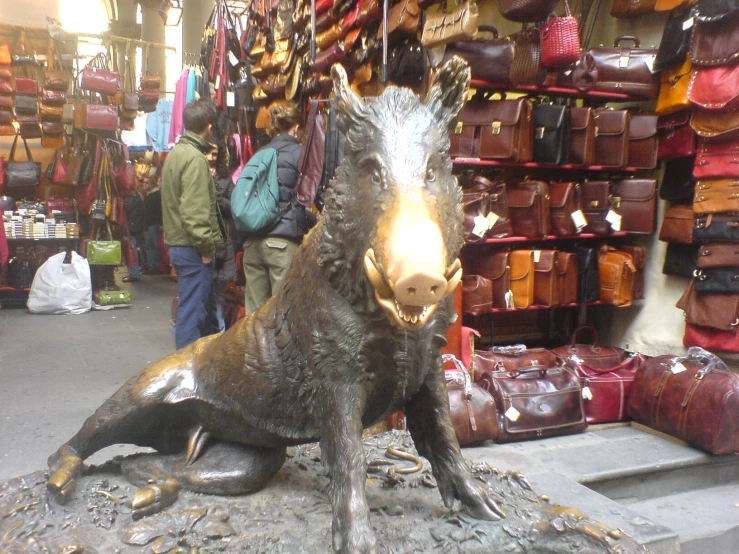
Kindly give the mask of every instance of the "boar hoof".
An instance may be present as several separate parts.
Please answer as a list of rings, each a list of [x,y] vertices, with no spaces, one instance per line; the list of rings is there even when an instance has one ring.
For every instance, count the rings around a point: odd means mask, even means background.
[[[59,469],[52,474],[47,483],[47,490],[52,497],[60,504],[65,504],[77,486],[73,476],[69,472],[64,469]]]
[[[134,520],[159,512],[171,505],[177,500],[180,487],[178,482],[170,478],[166,483],[156,484],[137,490],[132,501],[132,516]]]
[[[376,541],[373,531],[367,527],[365,531],[354,530],[345,536],[340,536],[334,533],[334,550],[343,554],[377,554]]]

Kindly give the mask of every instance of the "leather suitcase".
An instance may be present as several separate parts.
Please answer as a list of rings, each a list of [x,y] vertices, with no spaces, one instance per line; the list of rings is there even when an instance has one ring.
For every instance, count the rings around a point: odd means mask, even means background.
[[[689,348],[687,357],[679,358],[669,355],[659,356],[649,359],[635,378],[628,406],[628,413],[631,418],[647,426],[680,439],[696,447],[714,454],[728,454],[739,452],[739,375],[729,371],[720,359],[700,348]]]
[[[632,291],[634,300],[639,300],[644,299],[645,286],[646,249],[644,246],[630,245],[625,245],[620,248],[624,252],[631,255],[636,270],[634,274]]]
[[[533,304],[534,300],[534,279],[535,275],[534,264],[534,252],[531,250],[515,250],[510,253],[510,280],[511,284],[510,289],[513,296],[513,305],[517,308],[527,308]]]
[[[626,167],[628,160],[628,150],[629,136],[628,132],[630,117],[629,111],[619,110],[597,109],[595,115],[595,165],[616,168]]]
[[[450,418],[460,446],[464,446],[482,443],[487,440],[495,440],[498,436],[495,403],[490,393],[477,385],[472,383],[469,374],[462,365],[461,371],[445,371],[446,384],[449,400]]]
[[[619,251],[612,247],[604,246],[600,249],[598,260],[600,290],[599,297],[600,301],[620,307],[627,307],[632,305],[633,299],[633,277],[636,269],[630,255]]]
[[[494,347],[489,350],[474,350],[472,357],[472,366],[475,382],[479,381],[485,373],[500,371],[515,371],[531,367],[552,367],[562,365],[562,360],[550,350],[543,348],[527,348],[523,343],[510,346]]]
[[[569,161],[570,164],[588,166],[593,164],[595,160],[595,125],[594,110],[589,107],[570,107],[571,121],[571,131]]]
[[[574,253],[559,251],[557,254],[558,258],[556,270],[557,274],[557,284],[559,300],[560,305],[566,305],[578,302],[578,277],[577,258]]]
[[[606,370],[622,363],[627,357],[627,351],[618,347],[608,346],[600,344],[596,329],[590,325],[580,325],[571,335],[569,344],[552,349],[552,352],[563,359],[567,364],[571,364],[582,362],[591,367],[602,370]],[[588,331],[591,335],[591,342],[587,342],[579,343],[578,339],[583,331]]]
[[[629,136],[628,157],[627,166],[641,169],[653,169],[657,166],[658,152],[657,125],[657,115],[631,115],[629,119]]]
[[[657,181],[653,179],[625,179],[612,182],[612,207],[622,218],[620,230],[631,233],[650,234],[656,230],[656,219]]]
[[[549,184],[550,200],[550,210],[551,232],[557,236],[569,236],[577,233],[577,229],[571,215],[582,208],[581,203],[581,197],[580,184],[576,182],[561,182]]]
[[[534,252],[534,304],[546,307],[554,307],[560,305],[559,294],[559,289],[557,279],[558,251],[554,250],[539,250]]]

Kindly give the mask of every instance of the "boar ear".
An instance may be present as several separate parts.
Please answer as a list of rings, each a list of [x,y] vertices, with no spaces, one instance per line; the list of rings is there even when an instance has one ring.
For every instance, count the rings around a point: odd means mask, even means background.
[[[363,99],[356,94],[351,88],[348,81],[347,75],[343,67],[339,64],[334,64],[331,69],[331,76],[333,81],[334,91],[336,97],[338,101],[339,126],[344,132],[348,128],[351,121],[358,121],[364,111],[365,105]]]
[[[423,102],[434,114],[440,123],[451,132],[454,127],[466,101],[470,85],[471,73],[467,62],[456,56],[454,56],[442,66],[440,70],[433,75],[431,83]]]

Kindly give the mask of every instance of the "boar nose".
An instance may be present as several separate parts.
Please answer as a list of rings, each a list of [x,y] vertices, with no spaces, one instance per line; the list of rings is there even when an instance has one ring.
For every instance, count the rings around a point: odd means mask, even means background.
[[[447,281],[442,275],[426,270],[420,269],[408,275],[401,277],[395,284],[393,288],[396,299],[402,304],[412,306],[426,306],[437,303],[446,295]]]

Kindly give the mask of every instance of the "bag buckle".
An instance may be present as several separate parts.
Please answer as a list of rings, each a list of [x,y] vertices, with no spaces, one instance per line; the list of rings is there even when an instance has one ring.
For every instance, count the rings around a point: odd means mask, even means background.
[[[619,58],[619,68],[627,68],[629,64],[630,57],[628,53],[626,53],[622,52]]]
[[[621,197],[611,197],[611,203],[613,208],[617,208],[617,209],[621,207]]]
[[[590,207],[595,208],[599,207],[600,205],[600,204],[599,200],[591,200],[590,203]]]
[[[496,120],[491,123],[491,131],[493,135],[497,135],[500,134],[501,129],[502,125],[501,121]]]
[[[535,138],[538,140],[544,139],[545,127],[541,126],[543,127],[537,127],[535,130]]]
[[[461,134],[463,129],[464,124],[462,121],[458,121],[456,125],[454,133],[457,134]]]

